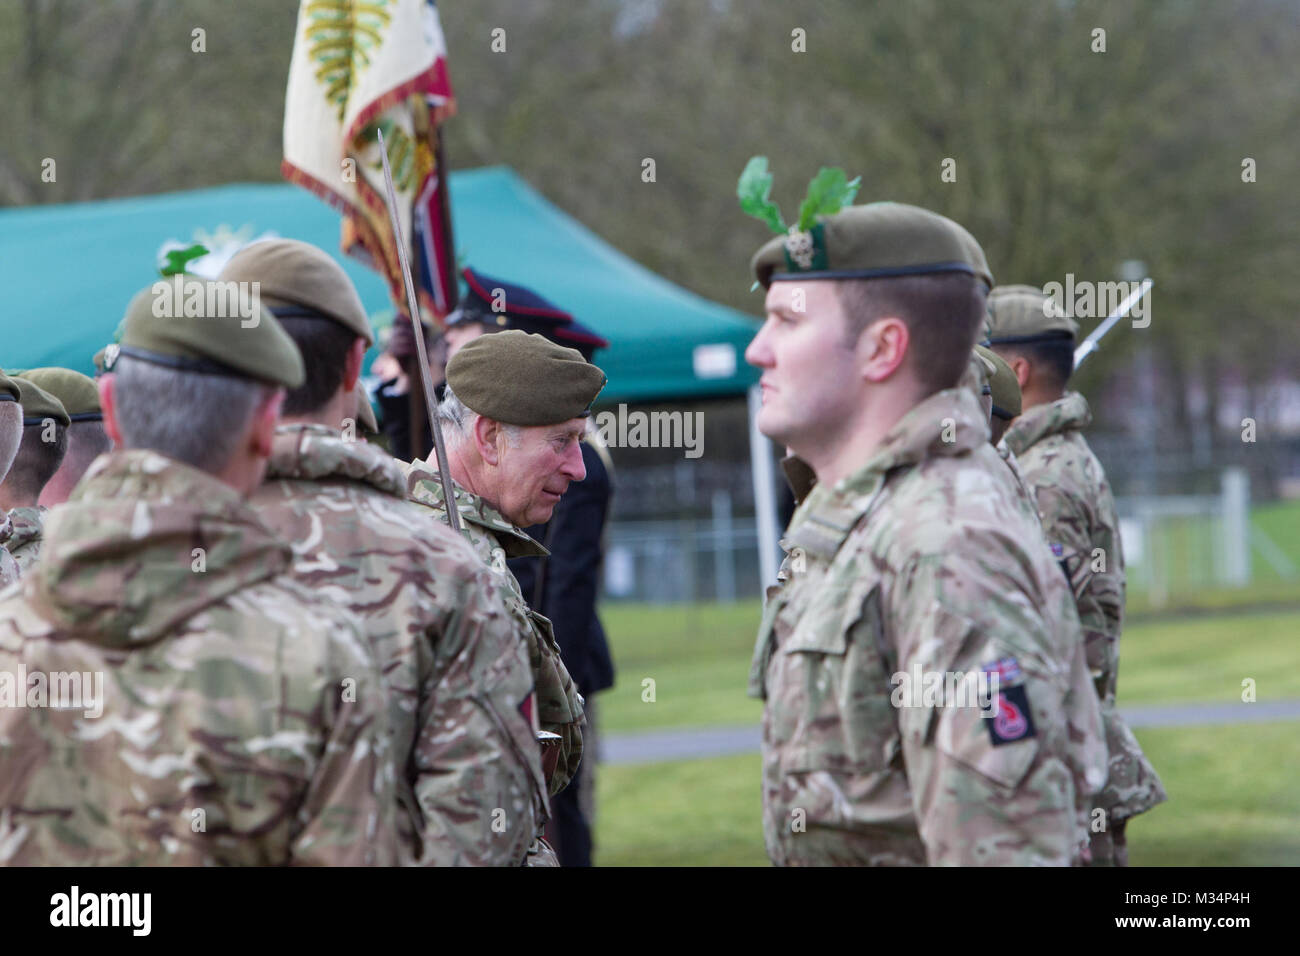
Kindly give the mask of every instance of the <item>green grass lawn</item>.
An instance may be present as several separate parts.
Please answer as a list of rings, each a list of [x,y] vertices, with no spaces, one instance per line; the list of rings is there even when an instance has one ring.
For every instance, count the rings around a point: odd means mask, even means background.
[[[1149,729],[1136,732],[1170,793],[1170,801],[1134,821],[1129,829],[1133,865],[1300,865],[1300,781],[1300,721],[1250,725]],[[728,605],[653,607],[610,604],[602,610],[618,667],[618,687],[600,696],[602,726],[607,733],[629,733],[674,727],[757,723],[762,705],[744,695],[760,610],[756,601]],[[759,757],[746,756],[634,766],[600,768],[597,861],[603,865],[766,865],[760,826]],[[1259,700],[1300,698],[1300,611],[1265,611],[1144,620],[1126,627],[1122,649],[1120,706],[1241,700],[1243,678],[1254,678]],[[642,680],[653,679],[655,702],[644,702]]]
[[[1300,865],[1300,789],[1295,780],[1300,723],[1283,722],[1272,724],[1140,730],[1139,739],[1163,780],[1171,799],[1128,824],[1131,866],[1250,865]],[[767,865],[760,823],[759,759],[756,755],[647,765],[601,768],[598,787],[597,864],[613,866],[646,865]]]
[[[756,601],[732,604],[655,607],[610,603],[602,611],[618,670],[618,685],[598,698],[605,732],[628,733],[674,727],[757,723],[762,704],[745,696],[750,660],[761,611]],[[1143,620],[1127,626],[1121,643],[1120,706],[1185,702],[1241,700],[1243,678],[1255,679],[1258,699],[1300,698],[1300,612],[1264,612]],[[647,701],[644,680],[653,680],[654,701]]]

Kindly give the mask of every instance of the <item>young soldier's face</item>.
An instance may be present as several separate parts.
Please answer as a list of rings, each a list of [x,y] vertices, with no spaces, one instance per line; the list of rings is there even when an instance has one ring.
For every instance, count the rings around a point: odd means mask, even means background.
[[[767,320],[745,352],[746,362],[761,369],[762,406],[757,423],[763,434],[801,455],[832,440],[849,419],[860,394],[861,381],[856,368],[855,351],[846,341],[846,324],[834,281],[774,281],[766,297]]]
[[[583,480],[586,475],[580,444],[586,425],[586,418],[576,418],[557,425],[525,427],[518,447],[511,446],[507,437],[503,432],[497,445],[500,458],[500,487],[498,508],[505,517],[519,527],[527,527],[549,521],[554,508],[571,482]]]

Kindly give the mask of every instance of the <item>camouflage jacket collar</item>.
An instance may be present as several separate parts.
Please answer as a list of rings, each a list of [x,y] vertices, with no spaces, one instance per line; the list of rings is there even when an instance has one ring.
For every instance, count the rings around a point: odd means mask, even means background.
[[[6,537],[0,529],[0,541],[11,550],[18,548],[35,540],[42,538],[45,515],[48,509],[41,507],[24,507],[11,508],[6,517],[11,529]]]
[[[406,482],[399,462],[380,448],[360,439],[348,440],[337,430],[323,425],[295,423],[281,425],[277,428],[267,472],[267,479],[293,479],[313,481],[332,478],[349,479],[365,483],[387,494],[402,497],[406,496]]]
[[[934,394],[911,409],[885,436],[865,465],[830,488],[820,483],[814,485],[793,517],[783,548],[787,544],[827,558],[834,555],[850,532],[870,509],[884,487],[886,479],[895,470],[913,467],[930,458],[967,454],[989,439],[988,426],[977,397],[969,388],[961,386]]]
[[[1003,438],[1014,453],[1020,455],[1045,438],[1073,430],[1082,430],[1091,424],[1092,416],[1086,399],[1078,392],[1070,392],[1056,401],[1029,409],[1016,419]]]
[[[509,558],[549,555],[549,551],[525,532],[511,523],[498,511],[481,498],[453,481],[454,493],[462,520],[486,530],[496,539]],[[445,510],[445,498],[440,478],[436,470],[423,460],[416,459],[406,467],[406,493],[410,499],[438,510]]]
[[[33,607],[59,629],[74,631],[84,639],[115,647],[146,645],[166,635],[182,622],[239,590],[284,572],[291,558],[291,549],[261,523],[236,490],[210,475],[150,451],[116,451],[96,459],[68,501],[49,513],[41,560],[24,580]]]

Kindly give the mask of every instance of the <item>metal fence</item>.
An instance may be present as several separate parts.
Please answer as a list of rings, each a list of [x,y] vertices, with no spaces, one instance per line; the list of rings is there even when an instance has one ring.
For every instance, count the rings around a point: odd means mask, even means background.
[[[1117,499],[1129,592],[1142,594],[1151,606],[1161,607],[1175,598],[1208,589],[1245,587],[1262,576],[1300,582],[1300,570],[1284,548],[1251,517],[1250,477],[1242,467],[1222,470],[1217,494],[1127,496]],[[733,515],[734,497],[723,481],[712,491],[708,513],[691,517],[631,519],[617,517],[610,523],[602,591],[607,599],[663,603],[761,598],[757,532],[753,514]],[[695,499],[696,511],[705,502]]]

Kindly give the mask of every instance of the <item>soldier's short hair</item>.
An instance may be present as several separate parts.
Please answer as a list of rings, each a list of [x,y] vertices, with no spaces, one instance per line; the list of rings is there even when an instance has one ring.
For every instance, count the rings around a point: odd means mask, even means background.
[[[51,418],[35,424],[27,425],[23,428],[20,447],[3,482],[15,497],[34,500],[57,471],[65,456],[68,444],[67,427]]]
[[[16,402],[2,401],[0,405],[0,482],[4,479],[18,451],[23,435],[23,412],[21,406]]]
[[[443,428],[445,441],[452,445],[460,445],[471,433],[479,414],[468,408],[455,394],[451,387],[447,385],[438,409],[438,419]],[[519,447],[522,440],[522,427],[499,422],[511,447]]]
[[[1038,376],[1046,379],[1052,390],[1064,391],[1073,372],[1075,343],[1073,336],[1064,335],[1030,342],[1008,344],[999,344],[994,346],[995,351],[1005,356],[1020,357],[1028,361]]]
[[[68,445],[64,463],[82,473],[97,456],[112,450],[112,441],[108,436],[101,421],[97,420],[72,421],[68,429]]]
[[[907,325],[910,338],[907,363],[928,395],[955,386],[965,371],[985,313],[986,287],[982,280],[964,273],[938,273],[910,276],[836,281],[837,291],[847,324],[847,344],[852,347],[869,324],[883,317],[896,316]]]
[[[149,449],[212,474],[221,470],[230,460],[262,401],[274,390],[272,386],[246,379],[169,368],[121,355],[114,366],[117,421],[126,449]]]
[[[324,316],[289,316],[277,319],[281,326],[293,340],[301,353],[305,370],[305,377],[302,385],[287,392],[282,408],[285,415],[311,414],[318,411],[332,399],[342,385],[348,351],[359,337],[355,332],[336,321]]]

